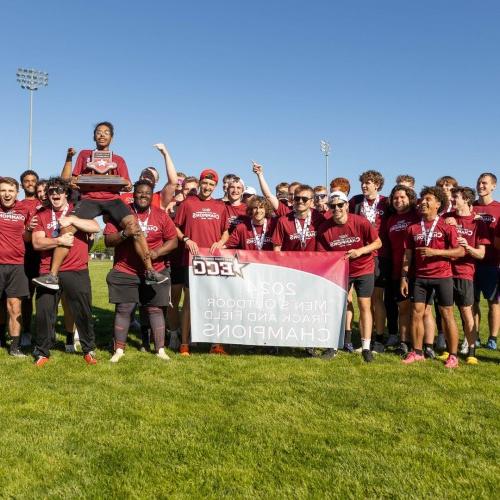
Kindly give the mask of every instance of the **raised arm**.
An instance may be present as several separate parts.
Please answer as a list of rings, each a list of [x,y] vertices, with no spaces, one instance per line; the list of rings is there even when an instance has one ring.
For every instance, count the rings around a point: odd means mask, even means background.
[[[263,195],[270,203],[275,212],[278,208],[280,203],[278,199],[272,192],[267,182],[264,177],[263,169],[262,165],[258,164],[253,161],[252,164],[252,170],[256,175]]]
[[[161,202],[163,207],[167,207],[170,202],[174,198],[178,180],[177,173],[175,166],[165,145],[160,143],[154,145],[158,150],[164,158],[167,181],[162,189],[161,194]]]

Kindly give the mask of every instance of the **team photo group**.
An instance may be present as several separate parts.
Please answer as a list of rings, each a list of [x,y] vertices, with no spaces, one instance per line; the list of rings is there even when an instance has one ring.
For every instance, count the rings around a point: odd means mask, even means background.
[[[125,159],[112,151],[113,123],[101,122],[93,128],[94,148],[77,152],[69,147],[59,176],[41,180],[35,170],[0,177],[0,343],[14,358],[34,357],[36,367],[47,364],[56,338],[56,325],[60,304],[64,312],[65,350],[69,353],[80,352],[89,366],[97,363],[92,302],[92,285],[89,270],[90,253],[101,229],[106,247],[113,250],[113,265],[106,278],[110,303],[115,305],[111,358],[104,358],[116,364],[125,354],[128,332],[140,317],[141,349],[167,361],[172,352],[184,357],[191,356],[191,316],[198,312],[190,306],[190,259],[206,248],[213,255],[226,248],[262,252],[309,252],[332,252],[348,261],[348,291],[341,350],[360,354],[365,362],[373,362],[375,353],[390,352],[400,356],[404,365],[437,358],[448,368],[457,368],[461,357],[467,365],[478,365],[477,348],[496,350],[499,325],[500,203],[495,200],[496,174],[478,170],[476,186],[465,186],[453,176],[443,175],[416,193],[414,176],[402,173],[395,179],[384,179],[383,173],[371,169],[360,173],[359,178],[336,177],[326,186],[311,186],[307,179],[282,181],[272,189],[266,180],[264,167],[254,161],[247,170],[253,188],[238,176],[209,168],[186,174],[177,171],[165,144],[155,144],[163,168],[146,167],[134,183],[130,178]],[[334,359],[336,348],[316,349],[314,345],[301,351],[306,356]],[[228,344],[212,343],[209,353],[221,355],[231,354]],[[355,315],[359,315],[359,338],[352,333]],[[222,186],[223,198],[215,199],[215,189]],[[487,317],[480,315],[480,301],[484,301]],[[270,347],[261,351],[272,353],[277,349]],[[380,194],[385,186],[388,197]]]

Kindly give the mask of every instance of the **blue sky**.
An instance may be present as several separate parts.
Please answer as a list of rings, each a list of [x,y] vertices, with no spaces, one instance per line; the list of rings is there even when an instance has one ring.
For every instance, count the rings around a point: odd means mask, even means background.
[[[146,164],[162,165],[152,144],[165,141],[179,170],[196,175],[206,167],[239,174],[251,185],[256,185],[250,167],[251,159],[262,163],[271,185],[283,180],[298,180],[315,185],[324,182],[325,172],[319,142],[323,137],[332,143],[330,176],[348,176],[358,192],[358,176],[365,169],[378,169],[386,176],[386,193],[398,172],[415,174],[419,187],[447,173],[456,176],[462,184],[473,184],[480,170],[498,172],[500,123],[500,1],[328,1],[179,2],[141,1],[125,7],[124,2],[60,1],[3,1],[0,25],[1,63],[0,82],[2,151],[1,174],[19,174],[27,165],[28,125],[28,93],[17,86],[15,75],[17,67],[32,67],[49,72],[49,86],[35,94],[34,111],[33,167],[44,176],[59,173],[68,145],[80,149],[92,147],[92,126],[100,120],[111,120],[117,128],[113,149],[126,158],[133,179]]]

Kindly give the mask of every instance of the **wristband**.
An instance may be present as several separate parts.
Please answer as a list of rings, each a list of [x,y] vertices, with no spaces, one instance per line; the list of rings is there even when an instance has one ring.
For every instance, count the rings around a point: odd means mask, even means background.
[[[187,236],[184,236],[182,240],[184,243],[185,243],[191,239]]]

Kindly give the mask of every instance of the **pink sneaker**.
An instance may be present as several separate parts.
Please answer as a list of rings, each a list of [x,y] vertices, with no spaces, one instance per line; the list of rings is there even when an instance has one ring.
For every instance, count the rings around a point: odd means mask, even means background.
[[[444,366],[447,368],[458,368],[459,364],[459,362],[457,356],[453,355],[450,355],[447,360]]]
[[[403,364],[409,364],[420,361],[425,361],[425,359],[424,355],[420,355],[416,353],[412,350],[402,361]]]

